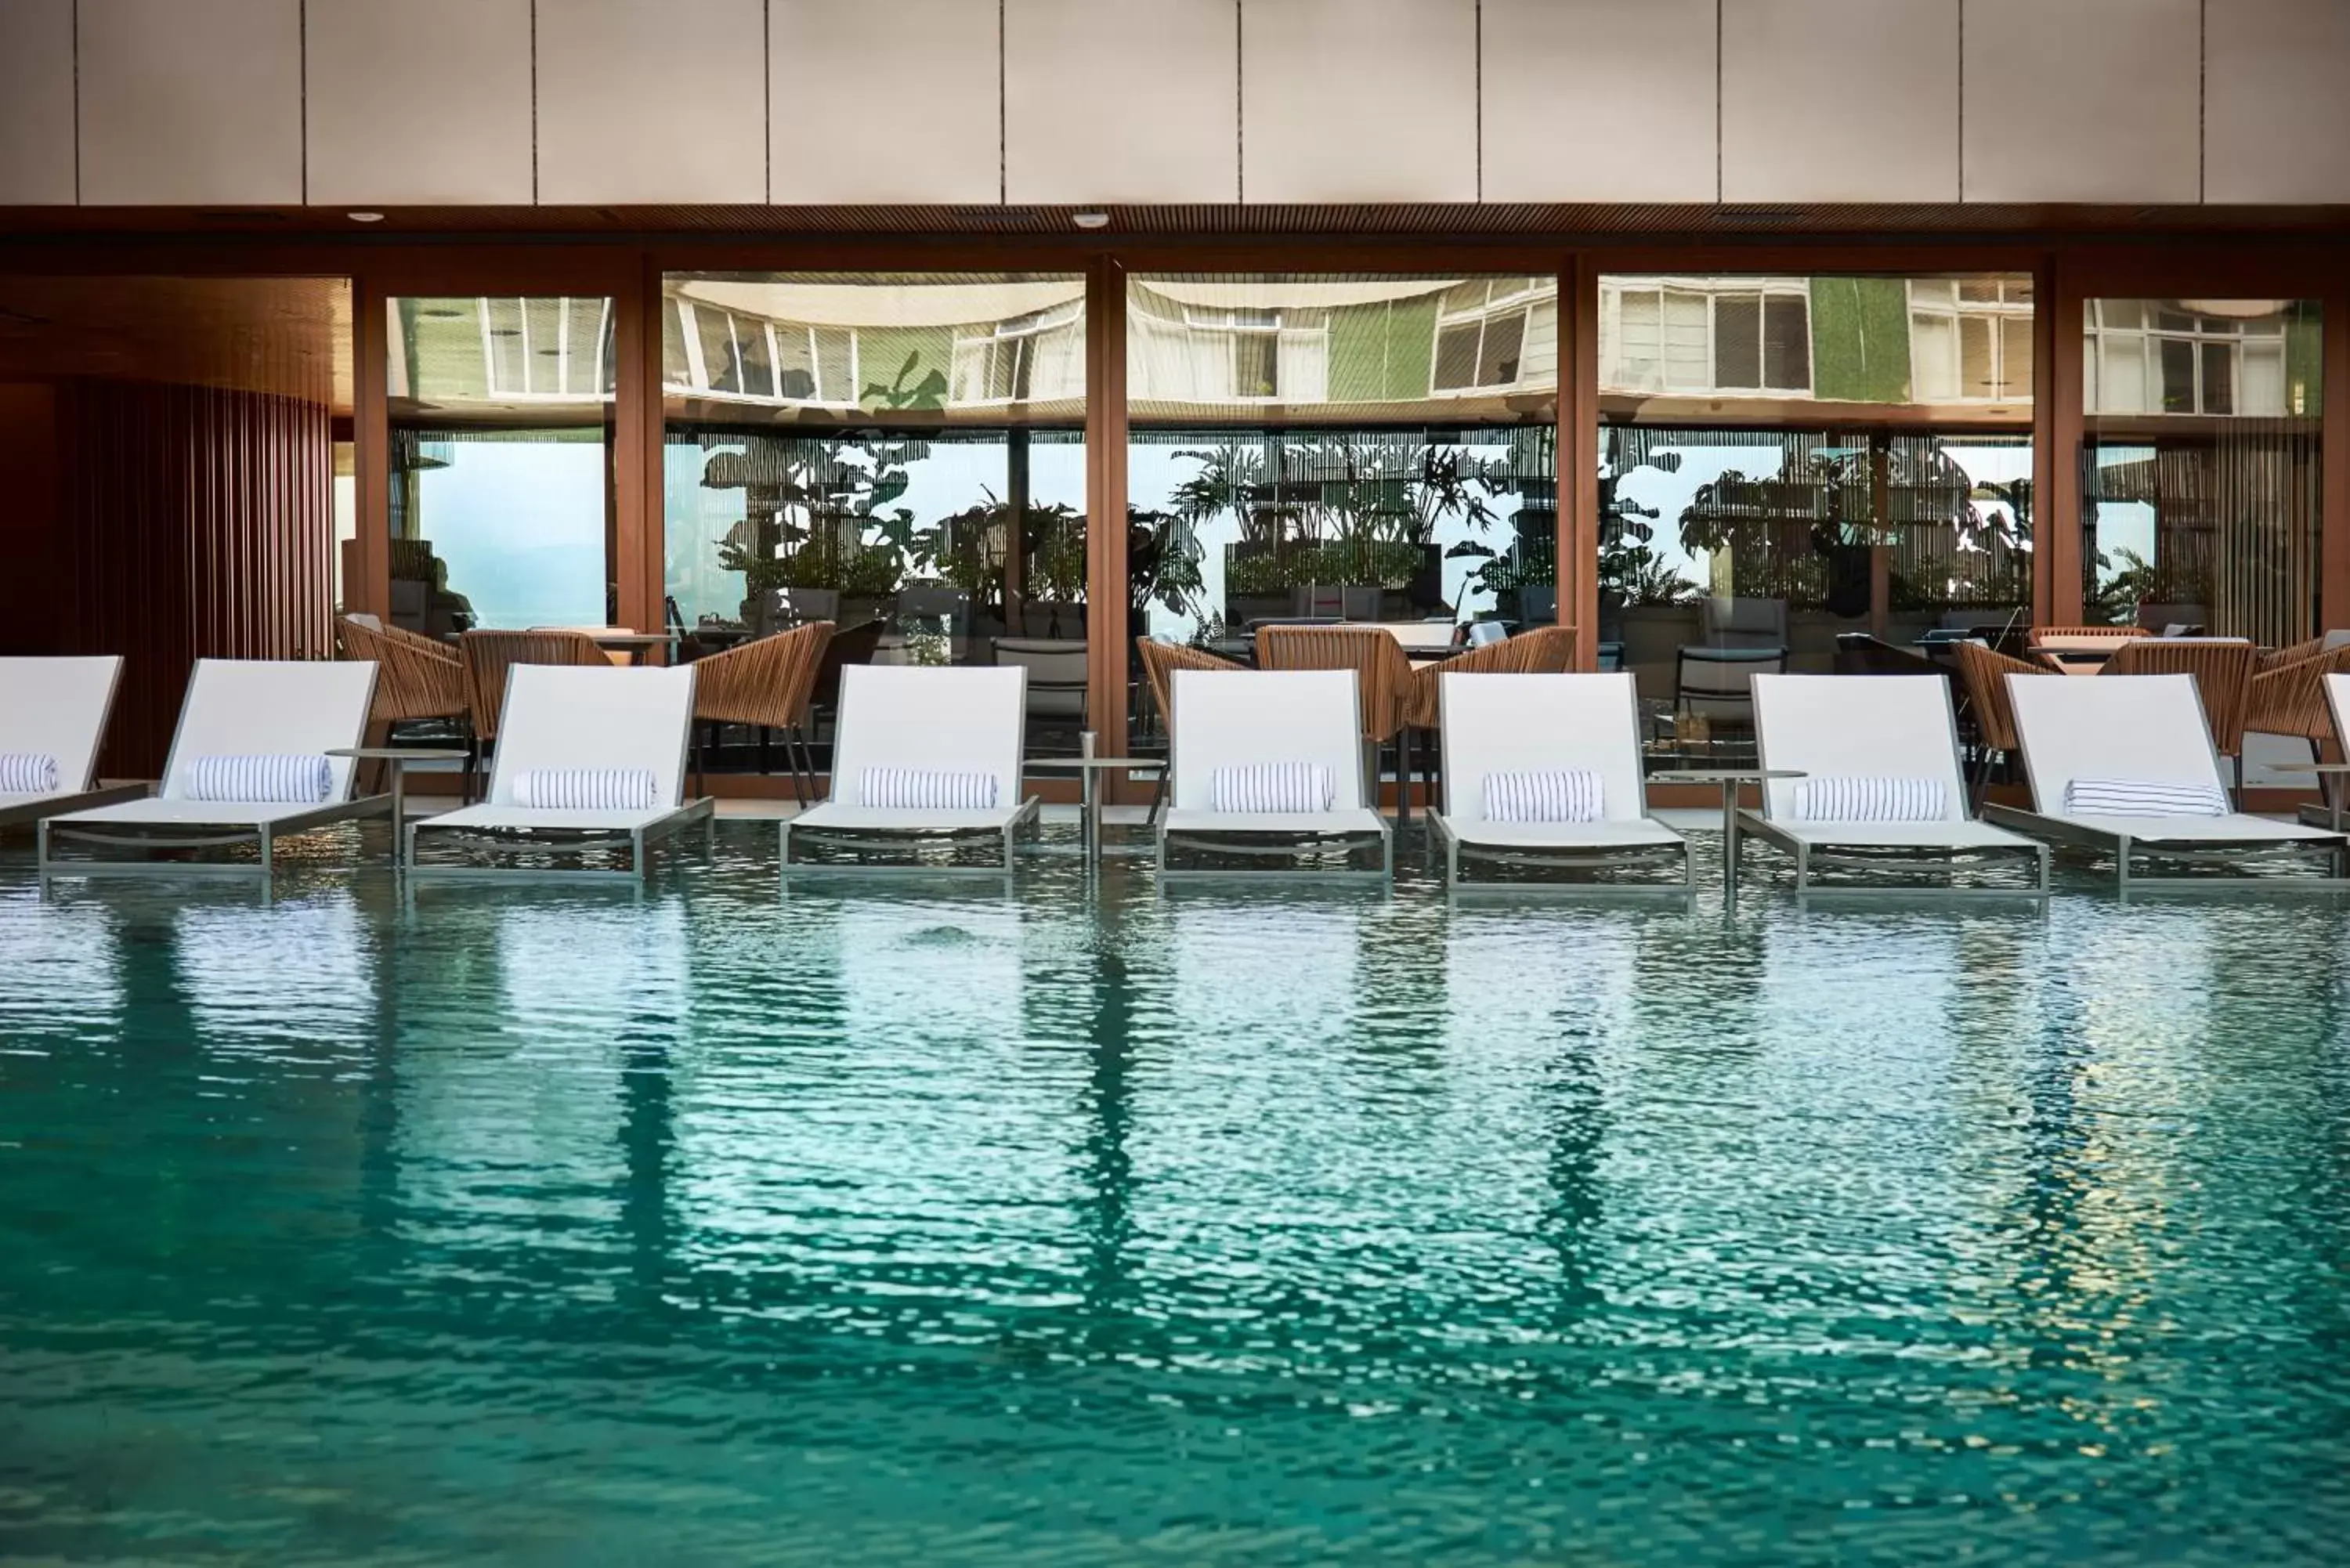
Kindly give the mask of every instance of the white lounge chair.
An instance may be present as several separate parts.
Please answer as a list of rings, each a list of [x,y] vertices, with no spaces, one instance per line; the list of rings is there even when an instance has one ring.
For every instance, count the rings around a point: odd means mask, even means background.
[[[508,672],[487,796],[482,804],[410,823],[408,865],[411,876],[551,874],[564,878],[645,877],[650,846],[699,822],[711,832],[714,801],[684,799],[687,751],[693,703],[693,668],[515,665]],[[542,866],[491,866],[476,860],[428,864],[420,854],[427,849],[570,854],[626,846],[630,854],[627,869],[557,869]]]
[[[0,658],[0,757],[35,767],[45,758],[52,777],[46,788],[10,788],[12,781],[0,777],[0,828],[33,823],[65,813],[144,797],[150,791],[144,783],[99,789],[94,772],[118,686],[122,661],[120,656]]]
[[[2334,830],[2350,818],[2350,803],[2345,803],[2345,794],[2350,791],[2350,766],[2320,762],[2314,765],[2324,804],[2301,807],[2296,818],[2304,825]],[[2323,688],[2337,747],[2350,748],[2350,674],[2328,673],[2323,677]],[[2350,640],[2350,632],[2329,632],[2326,637],[2330,647],[2337,636]],[[2295,767],[2286,766],[2279,771],[2293,772]],[[2345,749],[2344,754],[2350,757],[2350,749]]]
[[[1377,870],[1326,872],[1317,867],[1297,866],[1302,873],[1389,877],[1392,864],[1391,832],[1386,820],[1367,804],[1356,671],[1351,670],[1219,671],[1178,669],[1170,675],[1170,796],[1158,836],[1158,873],[1163,877],[1201,873],[1170,869],[1170,846],[1219,853],[1299,859],[1351,850],[1348,841],[1376,840],[1381,859]],[[1222,771],[1298,765],[1328,787],[1327,802],[1317,809],[1281,811],[1217,810],[1217,776]]]
[[[2225,780],[2192,676],[2180,674],[2097,677],[2056,680],[2010,676],[2009,691],[2034,809],[1986,806],[1986,818],[2042,839],[2113,854],[2120,888],[2149,884],[2206,888],[2338,888],[2345,835],[2242,814],[2146,815],[2102,814],[2074,809],[2067,796],[2078,781],[2112,781],[2126,784],[2185,786],[2226,799]],[[2241,867],[2290,863],[2313,856],[2322,857],[2334,877],[2172,877],[2133,875],[2133,859]]]
[[[363,742],[378,671],[374,661],[304,661],[201,659],[193,668],[160,787],[152,796],[47,818],[39,824],[38,869],[43,877],[121,870],[213,871],[257,867],[209,862],[52,857],[52,846],[60,840],[117,849],[202,848],[253,844],[259,851],[258,871],[270,873],[277,841],[330,825],[386,813],[387,795],[353,797],[354,760],[325,756],[332,749],[359,747]],[[324,788],[312,798],[264,801],[199,798],[220,792],[206,782],[226,759],[323,760]]]
[[[1753,681],[1759,766],[1801,773],[1804,778],[1764,780],[1762,813],[1741,813],[1742,826],[1794,858],[1797,893],[1909,893],[1925,889],[1916,881],[1816,882],[1816,869],[1949,873],[1950,883],[1927,885],[1936,894],[2046,898],[2051,854],[2045,845],[1970,817],[1949,680],[1940,676],[1757,675]],[[1808,798],[1832,781],[1926,781],[1930,787],[1896,790],[1839,789],[1844,794],[1907,794],[1920,812],[1932,806],[1933,785],[1939,785],[1939,812],[1925,820],[1839,820],[1810,815]],[[1966,861],[2022,860],[2033,877],[2027,885],[1960,886],[1954,877]],[[1841,815],[1860,815],[1847,805]]]
[[[1462,861],[1598,873],[1679,865],[1677,880],[1488,881],[1484,886],[1693,896],[1694,862],[1686,838],[1647,815],[1634,677],[1628,673],[1447,674],[1440,677],[1440,740],[1445,804],[1430,819],[1445,845],[1449,887],[1464,889]],[[1495,820],[1488,812],[1500,805],[1487,781],[1501,774],[1589,773],[1599,785],[1596,821]]]
[[[1022,757],[1026,710],[1026,669],[1017,664],[994,666],[851,665],[842,669],[828,799],[780,826],[783,874],[838,871],[1010,874],[1017,831],[1036,822],[1042,800],[1022,796]],[[1001,861],[979,866],[950,856],[990,840],[1002,843]],[[846,852],[849,857],[794,863],[795,841]],[[918,804],[924,798],[972,802],[955,805]]]

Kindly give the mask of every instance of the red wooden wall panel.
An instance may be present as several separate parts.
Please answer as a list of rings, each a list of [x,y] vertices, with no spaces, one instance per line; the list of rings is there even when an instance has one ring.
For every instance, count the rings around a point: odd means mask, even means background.
[[[57,579],[51,651],[125,655],[125,678],[101,770],[109,776],[153,777],[160,773],[190,668],[200,657],[303,658],[331,655],[332,437],[329,410],[322,403],[273,394],[127,381],[69,379],[56,386],[58,493],[50,562]]]

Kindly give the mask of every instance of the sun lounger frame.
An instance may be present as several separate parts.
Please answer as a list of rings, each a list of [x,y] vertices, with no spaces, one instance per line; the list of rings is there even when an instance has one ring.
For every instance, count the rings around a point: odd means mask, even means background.
[[[44,817],[36,824],[36,875],[44,882],[57,877],[121,875],[217,876],[275,876],[277,842],[329,826],[388,814],[390,795],[354,795],[357,762],[341,758],[337,764],[345,771],[345,798],[261,823],[206,822],[199,815],[183,821],[146,824],[76,823],[61,813]],[[255,863],[57,857],[52,849],[58,841],[146,851],[254,846],[259,854]],[[178,771],[190,722],[207,670],[265,663],[315,662],[198,659],[184,691],[160,792],[167,797]],[[342,746],[356,747],[362,742],[379,670],[372,661],[343,660],[316,665],[322,670],[365,672],[348,737],[333,736]],[[147,798],[150,791],[142,784],[103,804],[120,804]],[[224,806],[255,803],[212,803]],[[361,679],[356,674],[328,678]]]

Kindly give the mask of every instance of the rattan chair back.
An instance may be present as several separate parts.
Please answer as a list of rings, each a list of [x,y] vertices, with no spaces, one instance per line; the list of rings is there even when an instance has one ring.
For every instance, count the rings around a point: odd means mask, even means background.
[[[2282,663],[2259,662],[2251,681],[2245,726],[2248,732],[2303,738],[2323,745],[2345,739],[2336,735],[2326,694],[2325,677],[2338,673],[2350,674],[2350,644],[2324,650],[2322,638],[2303,645],[2313,649],[2299,659]]]
[[[1274,626],[1261,627],[1256,635],[1257,667],[1269,670],[1353,670],[1357,674],[1365,741],[1381,743],[1394,737],[1404,722],[1411,685],[1410,663],[1397,638],[1376,625]]]
[[[1960,673],[1984,750],[2013,754],[2019,748],[2015,720],[2005,680],[2009,674],[2064,678],[2043,664],[2016,659],[1974,641],[1961,641],[1955,646]]]
[[[833,622],[816,621],[770,635],[695,661],[694,718],[701,721],[787,729],[806,722],[818,672],[836,629]]]
[[[430,639],[393,628],[370,626],[348,617],[339,618],[336,628],[340,649],[345,659],[376,661],[378,672],[370,714],[371,724],[464,717],[468,709],[463,663],[454,650]]]
[[[1170,675],[1174,670],[1242,670],[1244,667],[1232,660],[1188,646],[1156,641],[1149,637],[1137,637],[1137,646],[1145,678],[1163,726],[1171,733]]]
[[[578,630],[542,629],[535,630],[473,630],[463,633],[460,645],[468,708],[476,737],[485,742],[495,739],[509,669],[517,664],[609,667],[610,659],[589,634]]]
[[[2257,651],[2250,642],[2150,638],[2132,641],[2116,650],[2099,671],[2099,677],[2159,674],[2189,674],[2195,679],[2216,750],[2224,756],[2240,756],[2250,705],[2251,685]]]

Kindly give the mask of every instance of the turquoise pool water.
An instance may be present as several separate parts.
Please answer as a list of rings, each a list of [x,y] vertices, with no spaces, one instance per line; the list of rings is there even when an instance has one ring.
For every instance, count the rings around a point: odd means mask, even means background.
[[[2350,1547],[2350,905],[2329,899],[2116,904],[2082,890],[2050,909],[1827,908],[1751,896],[1740,910],[1481,903],[1451,911],[1414,873],[1394,897],[1192,888],[1162,900],[1126,865],[1091,892],[1065,858],[998,887],[775,889],[770,830],[728,825],[718,855],[627,892],[433,885],[404,904],[386,874],[286,877],[274,904],[238,886],[104,880],[37,896],[21,854],[0,860],[0,1555],[20,1560],[359,1563],[2327,1563]]]

